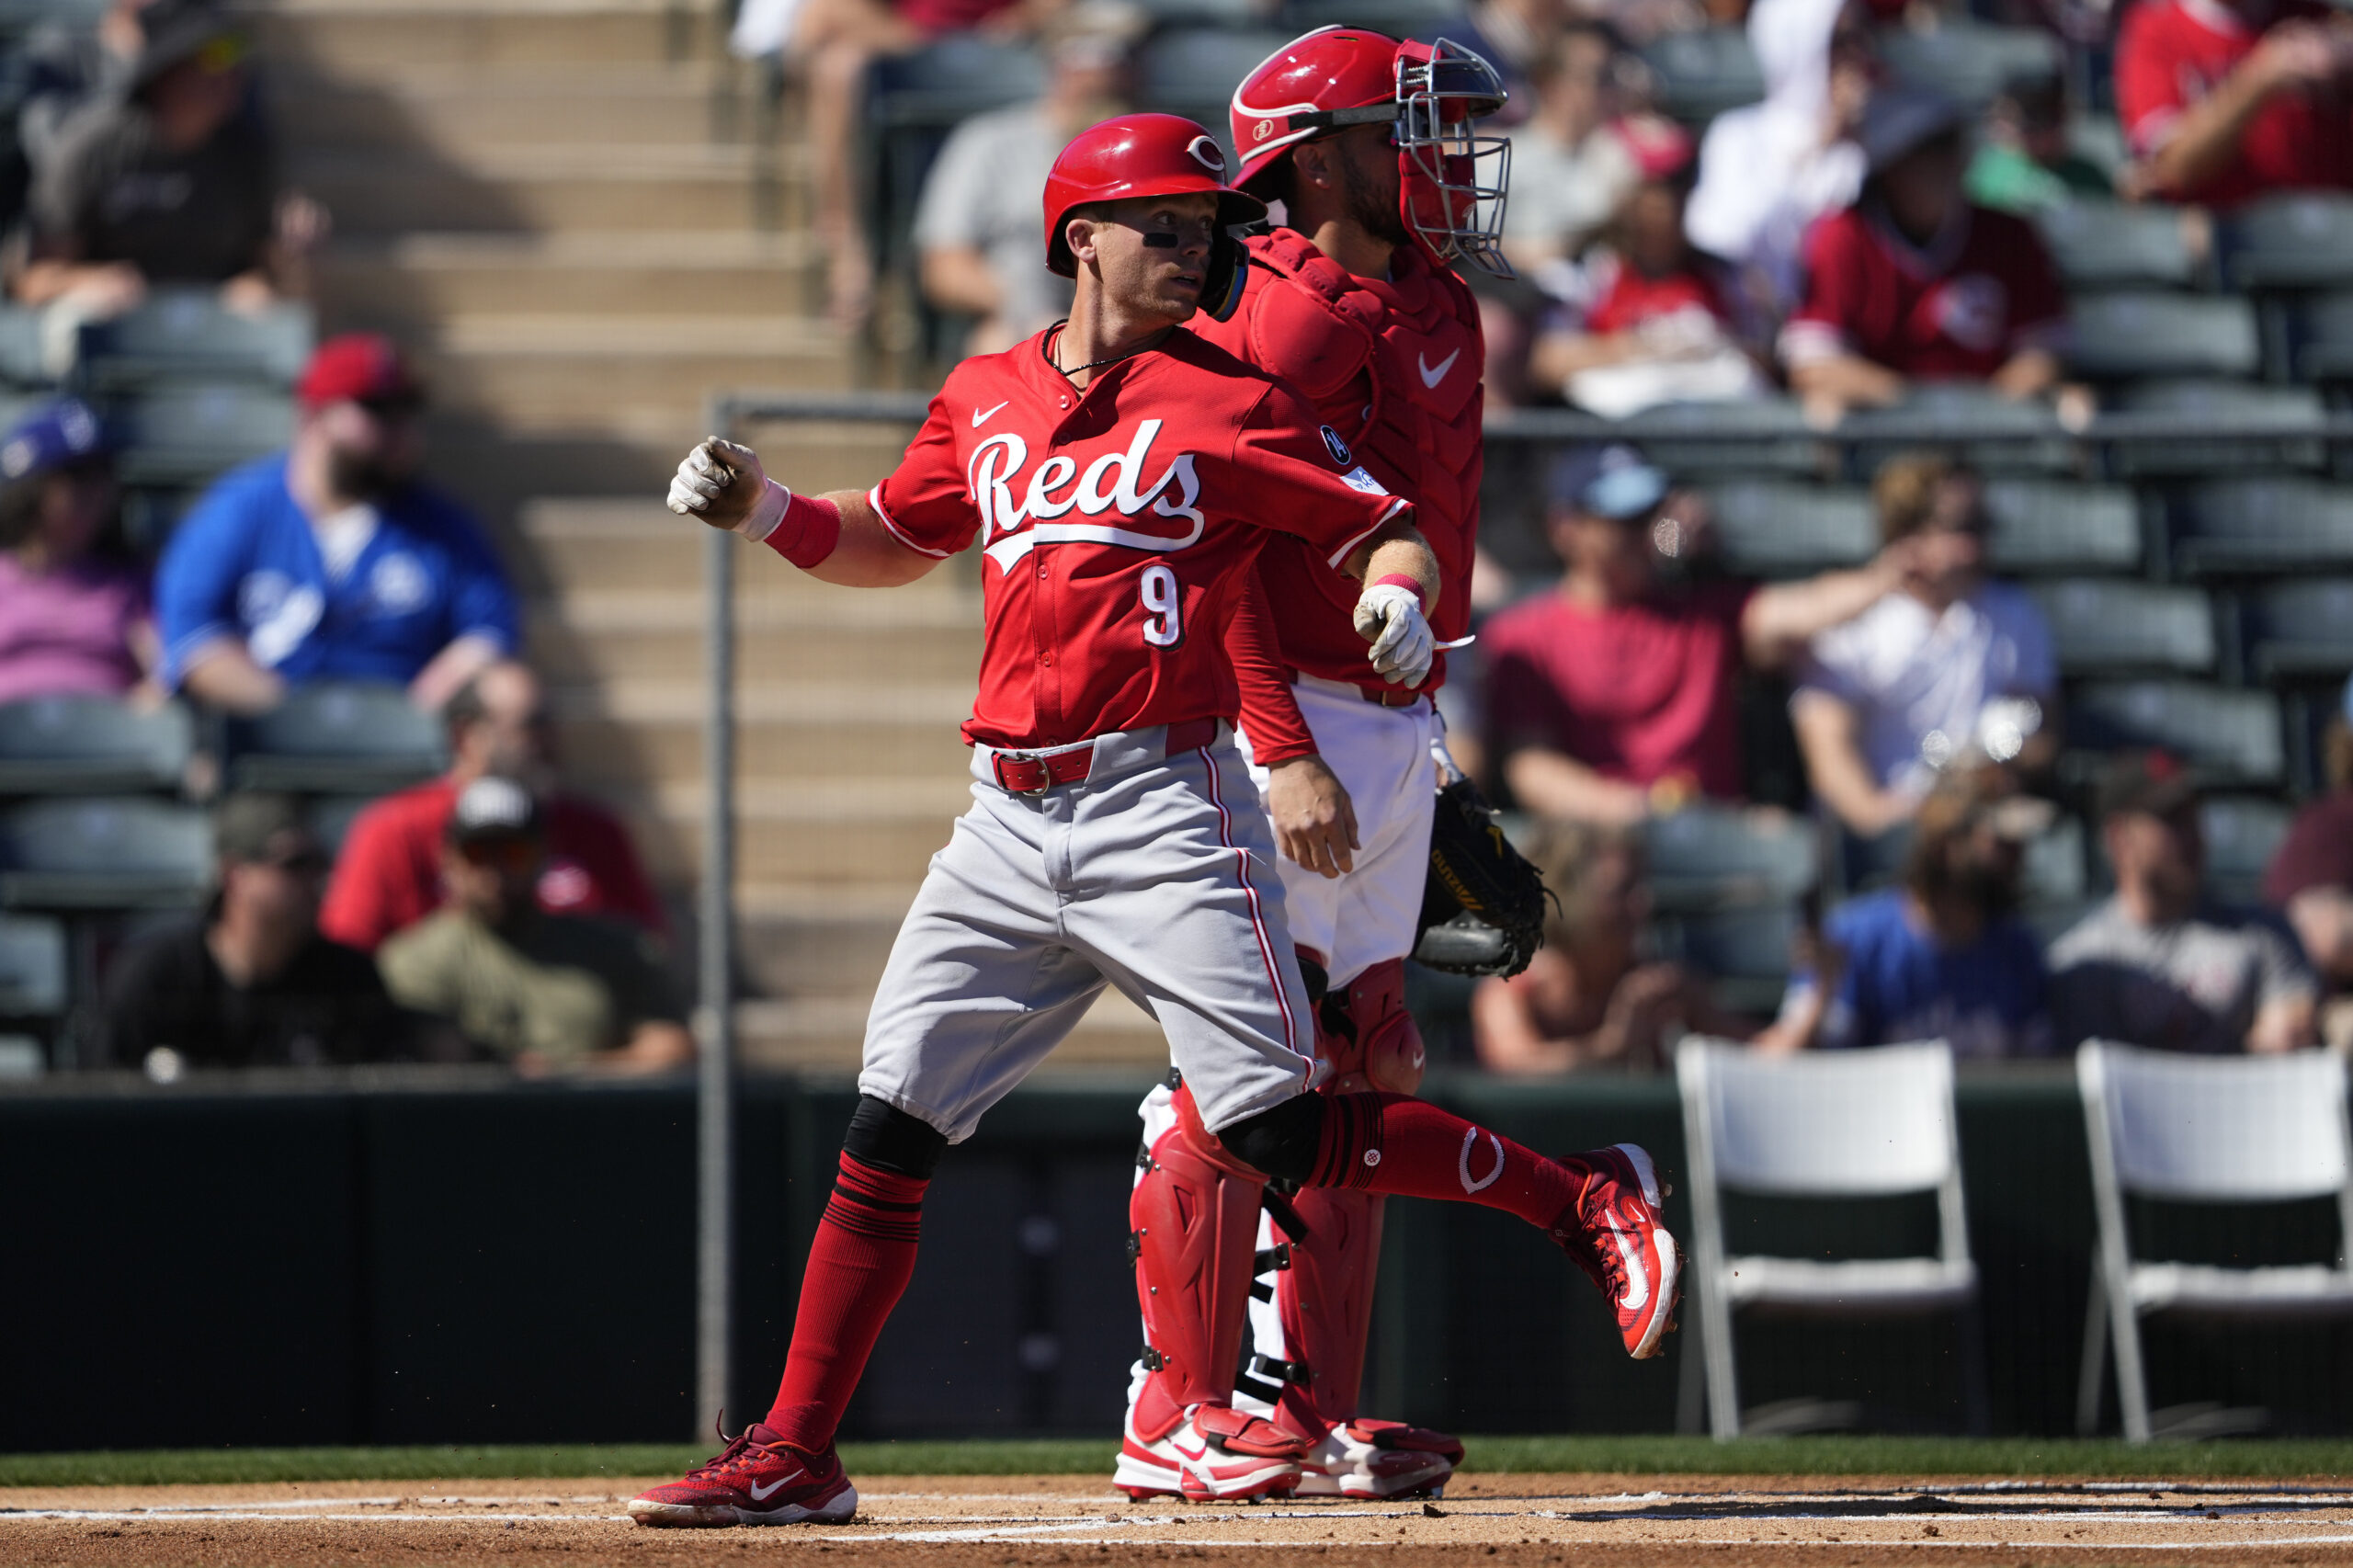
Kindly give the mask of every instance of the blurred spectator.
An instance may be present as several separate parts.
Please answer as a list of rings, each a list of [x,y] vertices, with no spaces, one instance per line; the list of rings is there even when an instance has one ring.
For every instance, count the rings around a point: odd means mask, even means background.
[[[604,807],[559,789],[552,730],[539,677],[523,664],[503,661],[483,670],[459,690],[444,710],[453,763],[446,776],[374,801],[355,819],[342,846],[321,912],[321,928],[335,939],[366,951],[441,907],[447,827],[460,792],[475,778],[493,774],[521,780],[540,801],[546,819],[546,859],[537,887],[537,907],[549,914],[601,915],[628,922],[658,937],[665,931],[665,915],[622,823]]]
[[[1791,385],[1818,423],[1833,423],[1850,407],[1898,403],[1915,381],[1983,381],[2002,397],[2027,398],[2055,390],[2060,378],[2065,301],[2054,269],[2035,229],[2017,217],[1972,205],[1963,193],[1965,120],[1958,105],[1928,94],[1893,89],[1874,94],[1860,132],[1870,173],[1857,204],[1821,221],[1806,239],[1807,286],[1803,301],[1781,333],[1780,347]]]
[[[1496,124],[1506,124],[1527,111],[1532,98],[1531,85],[1551,43],[1578,13],[1592,9],[1563,0],[1470,0],[1462,17],[1417,29],[1413,36],[1425,42],[1442,35],[1472,51],[1495,68],[1509,97]]]
[[[219,285],[230,304],[251,309],[300,289],[299,253],[318,236],[324,215],[310,202],[284,199],[275,147],[257,117],[246,111],[248,41],[223,13],[201,0],[157,0],[140,16],[142,45],[119,93],[103,94],[58,125],[31,191],[31,256],[15,280],[14,293],[24,304],[61,303],[74,319],[100,317],[129,309],[154,284]]]
[[[419,707],[438,708],[478,670],[519,647],[517,607],[494,550],[465,509],[421,483],[423,387],[395,347],[384,337],[353,333],[322,344],[301,380],[296,433],[289,452],[239,468],[214,483],[178,525],[156,571],[156,597],[168,683],[230,712],[262,712],[278,703],[289,685],[328,678],[404,683]]]
[[[2052,1008],[2060,1044],[2068,1048],[2088,1039],[2179,1051],[2215,1052],[2285,1051],[2313,1043],[2316,988],[2289,937],[2250,914],[2220,909],[2206,900],[2198,789],[2172,757],[2155,755],[2121,758],[2102,780],[2098,801],[2102,842],[2116,879],[2116,893],[2052,944]]]
[[[815,176],[814,232],[828,262],[830,309],[836,324],[850,330],[861,326],[870,312],[874,280],[872,254],[858,210],[856,135],[865,102],[869,74],[879,61],[912,53],[943,34],[974,28],[1003,40],[1027,35],[1063,6],[1063,0],[802,0],[791,19],[787,55],[801,60],[807,88],[810,165]]]
[[[224,800],[216,815],[217,889],[206,912],[133,942],[116,960],[97,1012],[90,1060],[97,1066],[144,1067],[159,1079],[176,1076],[178,1069],[313,1065],[384,1061],[406,1051],[412,1033],[366,956],[320,937],[313,922],[326,858],[291,797],[242,793]]]
[[[403,1004],[451,1023],[472,1045],[529,1072],[583,1066],[622,1072],[657,1072],[689,1061],[695,1052],[673,989],[643,934],[585,916],[543,914],[535,898],[547,855],[540,806],[522,781],[491,775],[473,779],[459,793],[447,827],[445,873],[450,905],[385,941],[377,957],[386,983]]]
[[[1747,33],[1763,72],[1768,97],[1761,103],[1720,114],[1704,135],[1687,227],[1692,244],[1740,268],[1744,290],[1759,308],[1777,318],[1793,307],[1801,289],[1800,258],[1805,233],[1818,216],[1847,206],[1860,190],[1866,171],[1863,153],[1853,139],[1879,70],[1871,43],[1871,16],[1859,0],[1760,0],[1747,16]]]
[[[1544,282],[1547,270],[1574,259],[1615,212],[1640,176],[1634,155],[1614,128],[1618,108],[1613,70],[1620,57],[1611,31],[1598,23],[1583,20],[1563,29],[1537,58],[1532,76],[1534,112],[1510,132],[1511,197],[1506,207],[1504,248],[1514,267]]]
[[[1087,0],[1055,18],[1048,28],[1050,74],[1046,93],[1035,101],[971,118],[953,131],[926,177],[914,228],[924,296],[936,309],[979,317],[963,347],[965,354],[995,353],[1011,347],[1068,312],[1072,283],[1045,270],[1036,199],[1056,156],[1078,131],[1120,113],[1127,99],[1130,54],[1149,23],[1142,12],[1116,0]]]
[[[1626,831],[1555,823],[1542,826],[1529,851],[1559,902],[1546,923],[1544,945],[1518,977],[1483,979],[1472,994],[1472,1016],[1478,1061],[1489,1071],[1519,1074],[1554,1074],[1591,1068],[1653,1074],[1663,1069],[1673,1041],[1690,1029],[1719,1038],[1745,1038],[1751,1027],[1715,1007],[1704,981],[1670,963],[1641,960],[1638,950],[1651,915],[1640,841]]]
[[[119,494],[101,423],[87,406],[70,397],[42,405],[20,419],[0,444],[0,703],[64,693],[119,696],[140,687],[158,662],[159,650],[143,575],[111,549]]]
[[[2266,903],[2283,912],[2325,993],[2320,1007],[2320,1033],[2330,1049],[2353,1052],[2353,681],[2349,681],[2322,741],[2327,791],[2303,807],[2267,869],[2263,891]]]
[[[2029,770],[2045,765],[2058,746],[2057,668],[2049,628],[2028,595],[1984,574],[1984,539],[1988,528],[1978,476],[1938,455],[1913,453],[1889,460],[1875,480],[1874,495],[1884,546],[1910,541],[1896,584],[1859,616],[1816,637],[1791,702],[1792,718],[1813,790],[1849,831],[1874,838],[1909,818],[1942,767],[1976,750]]]
[[[1549,531],[1566,568],[1557,586],[1495,615],[1482,631],[1492,750],[1519,806],[1541,816],[1625,826],[1699,796],[1735,800],[1743,791],[1733,684],[1744,665],[1770,669],[1797,655],[1813,635],[1866,609],[1909,574],[1915,546],[1891,549],[1866,569],[1766,586],[1662,579],[1657,560],[1662,542],[1682,555],[1698,533],[1694,499],[1670,494],[1666,476],[1624,447],[1571,455],[1554,470]]]
[[[2023,845],[2048,827],[2052,812],[2047,802],[2018,795],[2006,772],[1983,767],[1948,773],[1924,801],[1898,884],[1856,898],[1837,908],[1806,946],[1777,1020],[1756,1040],[1759,1049],[1778,1051],[1884,1045],[1940,1039],[1959,1056],[1983,1058],[2048,1054],[2052,1046],[2043,959],[2035,935],[2016,915]]]
[[[2114,91],[2129,149],[2141,161],[2134,176],[2149,195],[2227,208],[2275,189],[2353,187],[2353,104],[2347,93],[2353,53],[2342,11],[2313,0],[2143,0],[2127,9],[2118,28]]]
[[[1968,167],[1964,184],[1968,199],[1982,207],[2023,215],[2081,199],[2112,199],[2118,195],[2110,176],[2100,165],[2073,150],[2069,136],[2067,96],[2063,77],[2052,74],[2014,79],[2006,85],[1991,108],[1979,145]]]
[[[1731,400],[1761,394],[1769,386],[1737,326],[1736,286],[1717,262],[1692,250],[1684,233],[1684,213],[1690,185],[1690,142],[1678,127],[1658,121],[1641,142],[1643,177],[1627,195],[1582,272],[1583,297],[1551,312],[1529,354],[1530,378],[1575,405],[1608,417],[1620,417],[1662,403]]]
[[[142,16],[157,0],[112,0],[93,27],[76,17],[46,22],[28,35],[23,47],[24,97],[17,117],[17,137],[25,153],[36,166],[48,163],[59,130],[73,112],[103,95],[119,93],[135,67],[146,36]]]

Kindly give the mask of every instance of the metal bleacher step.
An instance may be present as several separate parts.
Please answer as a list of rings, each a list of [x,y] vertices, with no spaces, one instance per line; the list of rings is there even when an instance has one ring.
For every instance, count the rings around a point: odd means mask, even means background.
[[[564,142],[483,149],[460,159],[417,145],[397,151],[327,147],[294,150],[289,161],[291,176],[335,212],[340,233],[382,234],[407,231],[622,229],[703,232],[795,227],[805,219],[807,172],[804,160],[744,145]]]
[[[714,57],[718,21],[713,10],[672,0],[248,0],[247,10],[266,54],[294,68],[362,78],[386,64],[459,63],[529,67]]]
[[[538,499],[525,508],[517,529],[530,557],[520,564],[525,581],[545,592],[571,594],[607,589],[696,593],[703,587],[705,528],[666,511],[657,491],[636,497]],[[785,568],[772,571],[745,569],[736,574],[740,597],[776,602],[835,604],[843,617],[870,612],[887,617],[937,614],[941,601],[955,602],[967,593],[948,571],[937,572],[913,585],[881,592],[835,586]],[[755,551],[745,551],[746,568],[766,564]],[[813,492],[824,486],[814,480],[805,486]]]
[[[576,230],[536,234],[441,233],[339,240],[313,262],[324,309],[343,316],[385,323],[428,323],[447,317],[492,313],[630,313],[658,304],[663,313],[678,316],[765,317],[812,314],[821,303],[817,248],[805,233],[753,231],[706,233]]]
[[[309,146],[339,148],[430,149],[461,158],[491,148],[602,142],[643,146],[741,142],[756,124],[756,85],[747,70],[730,62],[631,60],[622,62],[559,63],[368,62],[364,78],[272,70],[270,101],[274,118]]]
[[[949,683],[977,669],[981,645],[977,621],[950,601],[938,607],[951,613],[932,619],[911,614],[888,622],[827,612],[866,608],[823,601],[800,617],[756,592],[740,607],[736,653],[739,672],[750,679],[788,674],[797,681],[873,683],[904,680]],[[532,661],[549,679],[561,682],[625,679],[695,680],[704,668],[703,604],[699,596],[671,593],[598,593],[529,607]]]

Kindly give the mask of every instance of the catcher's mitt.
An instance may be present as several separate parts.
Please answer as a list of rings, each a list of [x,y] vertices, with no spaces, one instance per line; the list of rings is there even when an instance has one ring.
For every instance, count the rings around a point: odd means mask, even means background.
[[[1432,968],[1462,974],[1514,976],[1525,970],[1540,944],[1549,892],[1538,870],[1505,838],[1496,813],[1468,778],[1459,778],[1438,790],[1415,960]]]

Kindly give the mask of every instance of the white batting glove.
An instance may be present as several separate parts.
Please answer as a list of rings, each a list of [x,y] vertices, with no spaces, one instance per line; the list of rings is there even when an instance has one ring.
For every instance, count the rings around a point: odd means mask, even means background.
[[[766,476],[756,455],[750,448],[712,437],[694,448],[681,462],[668,490],[667,504],[672,512],[699,518],[712,527],[743,533],[755,540],[763,540],[776,528],[791,498],[790,491]]]
[[[1398,585],[1376,585],[1364,592],[1354,608],[1353,622],[1358,632],[1370,641],[1369,658],[1388,683],[1417,688],[1429,675],[1435,654],[1435,637],[1422,610],[1419,595]]]

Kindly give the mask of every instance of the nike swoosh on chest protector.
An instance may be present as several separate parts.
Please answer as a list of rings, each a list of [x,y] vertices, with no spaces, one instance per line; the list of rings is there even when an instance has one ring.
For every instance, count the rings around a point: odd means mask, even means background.
[[[1427,362],[1426,356],[1417,355],[1417,368],[1426,389],[1434,389],[1439,381],[1443,380],[1457,360],[1461,351],[1459,346],[1434,367]]]

